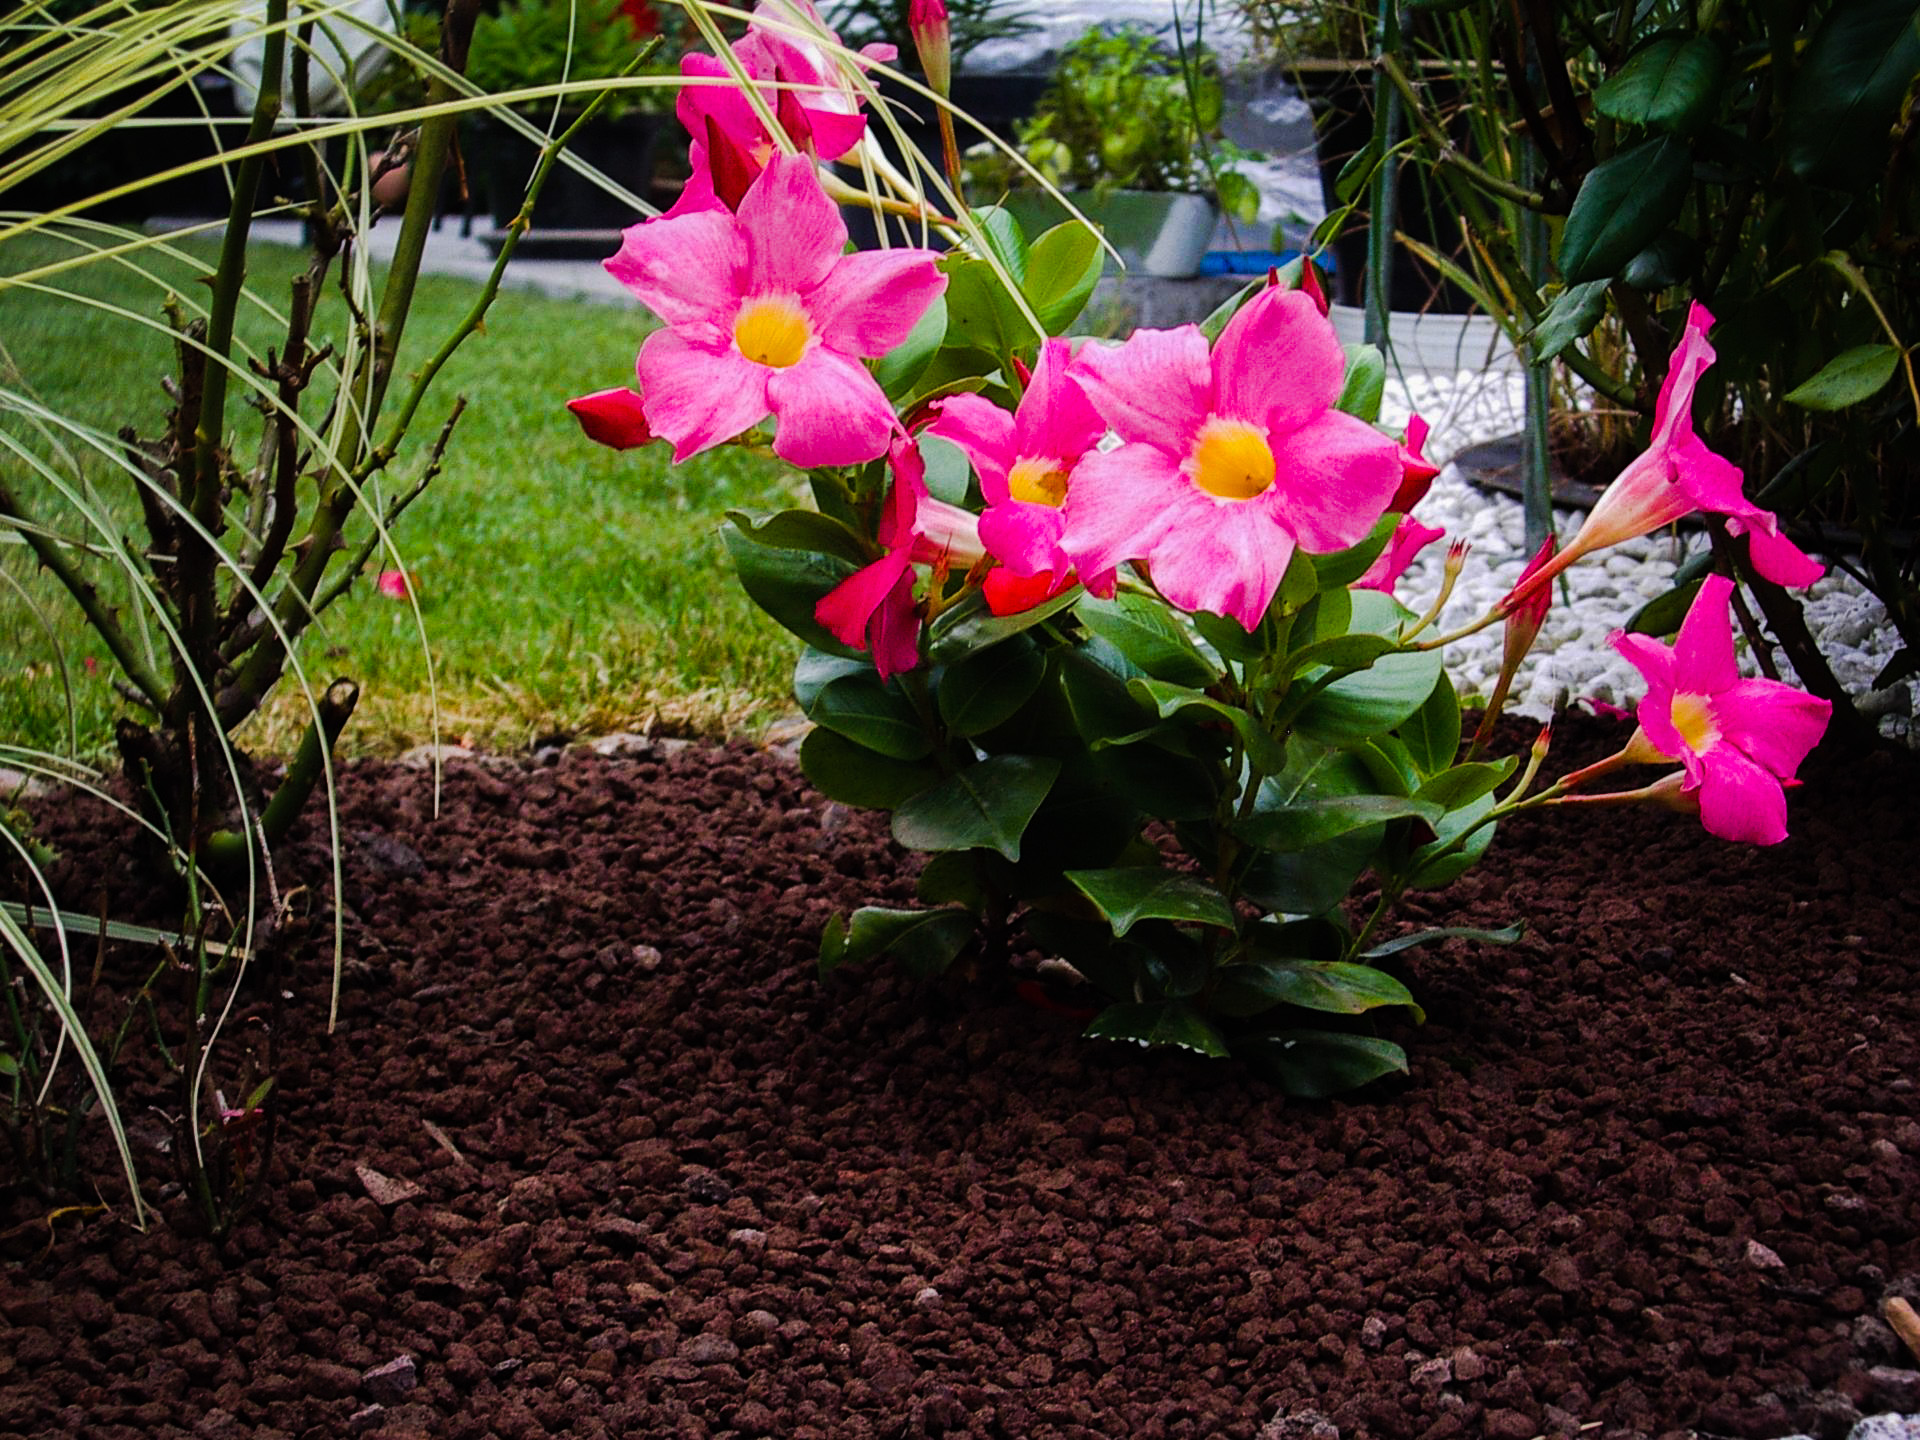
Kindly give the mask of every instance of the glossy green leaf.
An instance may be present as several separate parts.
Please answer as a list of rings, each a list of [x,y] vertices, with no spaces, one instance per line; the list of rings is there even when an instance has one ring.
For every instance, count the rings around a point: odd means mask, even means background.
[[[1443,667],[1440,651],[1386,654],[1366,670],[1335,680],[1303,707],[1296,726],[1306,735],[1335,744],[1352,744],[1391,731],[1417,712],[1430,697]],[[1412,616],[1380,591],[1352,591],[1353,629],[1373,633],[1391,633]]]
[[[1176,1047],[1214,1058],[1224,1058],[1229,1052],[1227,1044],[1218,1031],[1189,1006],[1179,1000],[1156,1004],[1132,1003],[1109,1005],[1088,1027],[1084,1034],[1090,1037],[1135,1043],[1143,1047]]]
[[[1661,136],[1622,151],[1589,172],[1575,198],[1561,235],[1558,264],[1569,285],[1611,277],[1674,221],[1685,198],[1692,172],[1691,155],[1685,143],[1671,136]]]
[[[1496,823],[1480,824],[1495,806],[1494,796],[1486,795],[1475,801],[1451,811],[1434,827],[1437,839],[1415,852],[1411,883],[1414,888],[1428,889],[1440,888],[1452,882],[1478,862],[1491,844]],[[1472,832],[1458,850],[1443,854],[1452,841],[1468,831]]]
[[[1447,808],[1430,797],[1410,799],[1384,795],[1327,795],[1298,800],[1281,808],[1259,809],[1233,826],[1236,834],[1261,848],[1283,853],[1307,850],[1344,835],[1397,819],[1418,818],[1434,825],[1443,817]]]
[[[1046,674],[1046,660],[1039,648],[1026,635],[1016,635],[998,644],[975,652],[945,669],[938,686],[938,708],[949,730],[961,736],[975,736],[989,731],[1008,721],[1033,694]]]
[[[989,903],[989,888],[981,872],[979,858],[972,852],[956,851],[934,854],[928,858],[916,883],[916,898],[928,905],[962,905],[976,913],[984,911]]]
[[[1725,54],[1708,36],[1674,32],[1656,36],[1631,54],[1620,70],[1594,91],[1594,105],[1601,113],[1622,122],[1683,133],[1692,132],[1713,115],[1725,67]]]
[[[871,673],[871,661],[863,655],[832,655],[808,647],[795,664],[793,687],[794,698],[804,713],[810,711],[820,691],[827,684],[844,676]]]
[[[976,207],[971,213],[983,233],[989,249],[1005,268],[1015,284],[1024,291],[1028,280],[1029,249],[1021,226],[1011,212],[999,206]]]
[[[1611,282],[1608,277],[1567,287],[1553,301],[1540,321],[1525,337],[1529,355],[1535,364],[1543,363],[1558,356],[1571,344],[1591,333],[1605,313],[1607,292]]]
[[[1334,188],[1336,198],[1343,204],[1352,201],[1366,189],[1381,161],[1382,149],[1377,135],[1369,138],[1368,142],[1345,162],[1336,176]]]
[[[727,517],[742,535],[763,547],[826,554],[846,561],[856,567],[864,566],[872,557],[862,540],[844,523],[813,510],[791,509],[758,516],[736,509],[725,512]]]
[[[1416,794],[1416,800],[1432,805],[1441,813],[1457,810],[1473,803],[1494,790],[1512,776],[1519,763],[1517,756],[1509,756],[1497,762],[1473,762],[1457,765],[1443,771],[1426,782]]]
[[[1021,836],[1058,776],[1061,762],[1045,757],[998,755],[965,767],[941,783],[913,797],[895,811],[891,827],[894,840],[907,848],[928,851],[991,848],[1012,861],[1020,860]]]
[[[1282,743],[1266,730],[1254,716],[1242,709],[1212,699],[1198,690],[1152,679],[1135,679],[1128,682],[1129,693],[1153,706],[1162,720],[1189,710],[1204,710],[1233,727],[1255,766],[1268,773],[1275,773],[1286,765],[1286,755]]]
[[[949,317],[943,295],[937,296],[901,343],[878,360],[873,374],[890,400],[897,402],[909,395],[946,338]]]
[[[993,269],[983,259],[949,254],[940,263],[949,280],[945,296],[948,313],[947,345],[976,349],[996,358],[1030,343],[1037,338]]]
[[[1704,577],[1673,588],[1645,604],[1630,617],[1625,627],[1627,632],[1662,637],[1675,635],[1704,582]]]
[[[813,786],[834,801],[861,808],[892,809],[940,779],[939,769],[929,763],[898,760],[870,749],[822,726],[815,726],[802,741],[799,757],[803,774]]]
[[[1452,765],[1458,752],[1462,731],[1460,704],[1451,679],[1442,671],[1428,698],[1418,710],[1397,728],[1396,733],[1422,774],[1430,775]]]
[[[1848,349],[1827,362],[1817,373],[1788,393],[1785,398],[1790,403],[1815,411],[1836,411],[1864,401],[1880,391],[1893,377],[1900,361],[1900,351],[1891,345],[1873,344]]]
[[[1525,924],[1518,922],[1510,926],[1495,930],[1467,927],[1445,927],[1425,930],[1398,937],[1371,948],[1362,954],[1363,959],[1383,959],[1434,941],[1450,938],[1471,939],[1498,945],[1510,945],[1521,939],[1525,932]]]
[[[1652,291],[1687,283],[1694,274],[1700,259],[1699,247],[1694,238],[1680,231],[1669,229],[1656,238],[1629,261],[1623,272],[1623,278],[1630,286],[1643,291]]]
[[[1144,674],[1179,685],[1204,686],[1219,678],[1220,671],[1200,653],[1170,607],[1148,596],[1124,591],[1109,600],[1085,594],[1079,601],[1074,611],[1089,631],[1104,638]]]
[[[820,689],[806,713],[816,723],[864,747],[896,760],[917,761],[932,753],[933,744],[912,705],[897,684],[883,684],[875,672],[868,670],[831,680]]]
[[[1026,281],[1023,288],[1030,305],[1051,336],[1064,333],[1084,309],[1102,274],[1105,259],[1096,233],[1086,225],[1071,220],[1046,231],[1034,243],[1029,253]]]
[[[1041,624],[1076,604],[1084,593],[1077,585],[1056,596],[1019,614],[994,616],[976,591],[944,610],[929,628],[925,643],[926,654],[936,664],[953,664],[970,654],[996,644]]]
[[[1385,549],[1398,525],[1398,516],[1388,513],[1378,521],[1365,539],[1346,549],[1312,557],[1309,563],[1318,588],[1339,589],[1347,587],[1364,574]],[[1305,553],[1296,551],[1296,560]],[[1293,568],[1290,561],[1289,576]]]
[[[1844,185],[1886,163],[1890,131],[1904,96],[1920,66],[1920,31],[1915,30],[1920,7],[1914,0],[1855,0],[1832,6],[1801,57],[1792,84],[1785,120],[1787,164],[1800,177],[1819,184]]]
[[[864,962],[885,954],[895,955],[909,975],[917,979],[932,978],[944,972],[975,934],[975,917],[965,909],[907,910],[866,907],[855,911],[850,924],[838,914],[830,919],[823,934],[819,956],[819,970],[823,976],[845,965]]]
[[[1410,1073],[1404,1050],[1397,1044],[1370,1036],[1308,1029],[1290,1029],[1237,1042],[1233,1051],[1272,1077],[1289,1096],[1307,1099],[1323,1099],[1352,1090],[1388,1075]]]
[[[746,594],[777,622],[815,648],[833,654],[850,656],[859,653],[842,644],[813,617],[818,601],[859,567],[842,557],[813,551],[781,548],[758,543],[736,528],[727,528],[722,535]]]
[[[938,436],[923,433],[916,442],[925,468],[924,481],[932,498],[957,506],[966,504],[972,480],[971,464],[964,451],[950,441]]]
[[[1371,425],[1378,420],[1387,376],[1385,357],[1376,345],[1345,345],[1346,368],[1342,391],[1335,404],[1336,409],[1360,419]]]
[[[1356,1015],[1385,1006],[1408,1006],[1417,1024],[1425,1021],[1424,1012],[1401,981],[1372,966],[1344,961],[1293,961],[1258,958],[1221,970],[1216,991],[1216,1003],[1223,1013],[1238,1016],[1255,1015],[1282,1003],[1323,1012]]]
[[[1070,870],[1064,876],[1106,916],[1116,938],[1123,937],[1139,921],[1150,919],[1202,924],[1230,930],[1237,924],[1231,904],[1216,888],[1197,878],[1151,865],[1098,870]]]

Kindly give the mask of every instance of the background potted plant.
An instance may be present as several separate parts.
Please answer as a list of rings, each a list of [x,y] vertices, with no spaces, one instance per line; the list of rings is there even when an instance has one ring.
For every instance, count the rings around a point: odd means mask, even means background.
[[[1177,56],[1145,32],[1130,27],[1112,31],[1095,27],[1067,50],[1036,114],[1017,128],[1017,143],[1033,166],[1103,230],[1129,266],[1155,276],[1179,278],[1196,274],[1222,209],[1249,223],[1258,212],[1259,191],[1233,163],[1249,155],[1218,134],[1223,102],[1217,60],[1199,45]],[[1040,192],[1004,154],[984,144],[969,152],[968,184],[979,202],[1002,199],[1033,234],[1066,217],[1058,202]]]
[[[611,79],[627,73],[640,47],[658,34],[664,41],[635,74],[673,74],[678,53],[679,12],[656,9],[640,0],[508,0],[476,23],[468,67],[469,78],[483,91],[496,94],[559,83]],[[629,89],[615,93],[568,147],[573,154],[636,195],[645,197],[652,186],[659,138],[673,123],[667,114],[674,92]],[[497,227],[504,228],[518,210],[540,146],[497,119],[480,116],[469,130],[470,180]],[[635,208],[576,170],[560,168],[540,198],[532,219],[536,230],[610,230],[634,222]],[[562,128],[583,109],[581,97],[573,97],[556,112],[553,100],[528,101],[514,108],[542,129]]]

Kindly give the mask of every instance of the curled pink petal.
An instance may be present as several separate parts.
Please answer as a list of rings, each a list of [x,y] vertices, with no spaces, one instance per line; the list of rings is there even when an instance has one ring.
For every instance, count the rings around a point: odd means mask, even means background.
[[[1354,584],[1354,588],[1371,588],[1390,594],[1401,577],[1421,550],[1444,535],[1444,529],[1426,526],[1409,516],[1402,518],[1385,548],[1370,567]]]
[[[640,394],[628,387],[618,387],[570,399],[566,404],[589,439],[617,450],[625,450],[648,444],[654,437],[645,417],[644,403]]]

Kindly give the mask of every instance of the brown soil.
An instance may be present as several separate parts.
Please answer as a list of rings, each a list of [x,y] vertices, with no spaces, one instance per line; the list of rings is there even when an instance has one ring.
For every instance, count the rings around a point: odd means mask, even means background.
[[[1001,991],[907,985],[888,965],[819,981],[811,967],[820,926],[837,906],[907,901],[912,871],[876,819],[824,803],[778,755],[697,747],[651,757],[452,765],[438,821],[426,771],[363,764],[345,778],[349,972],[339,1032],[324,1038],[328,926],[314,918],[285,1018],[313,1038],[280,1072],[277,1185],[223,1245],[197,1236],[176,1188],[144,1236],[115,1214],[61,1217],[24,1185],[0,1195],[0,1435],[85,1437],[1014,1436],[1471,1437],[1842,1434],[1859,1409],[1915,1408],[1920,1377],[1875,1314],[1884,1295],[1920,1290],[1920,1135],[1915,766],[1906,756],[1815,760],[1794,800],[1794,840],[1767,852],[1723,845],[1671,813],[1542,818],[1510,825],[1487,864],[1408,922],[1532,925],[1513,949],[1455,941],[1412,952],[1405,971],[1431,1020],[1401,1029],[1413,1076],[1339,1103],[1291,1103],[1240,1067],[1079,1039],[1074,1022]],[[92,913],[103,880],[123,915],[134,885],[121,829],[79,806],[56,824],[66,899]],[[171,1168],[146,1106],[170,1103],[146,1043],[123,1090],[155,1197]],[[1561,736],[1559,763],[1597,754],[1620,734],[1592,721]],[[355,1167],[420,1187],[416,1197],[382,1204]],[[125,983],[135,959],[109,955],[106,984]]]

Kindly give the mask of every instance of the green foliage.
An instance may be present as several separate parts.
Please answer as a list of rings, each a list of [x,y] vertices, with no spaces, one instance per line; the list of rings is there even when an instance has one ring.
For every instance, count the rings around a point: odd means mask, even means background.
[[[857,48],[874,43],[894,44],[899,53],[898,65],[909,70],[914,66],[915,49],[908,23],[911,0],[826,0],[820,9],[847,46]],[[958,72],[971,52],[990,40],[1020,38],[1037,30],[1031,11],[1016,0],[947,0],[953,68]]]
[[[495,94],[561,82],[607,80],[628,73],[646,38],[624,11],[620,0],[504,0],[475,23],[466,74],[483,92]],[[685,23],[673,7],[662,5],[653,12],[666,40],[634,74],[676,74]],[[607,115],[672,108],[674,91],[663,88],[624,90],[611,96],[601,112]],[[544,117],[554,109],[553,100],[529,102],[522,107],[526,114]]]

